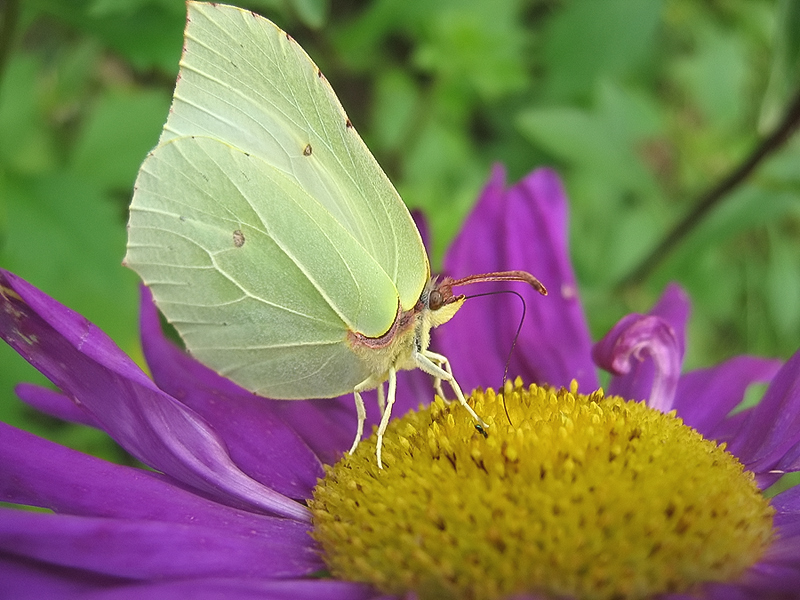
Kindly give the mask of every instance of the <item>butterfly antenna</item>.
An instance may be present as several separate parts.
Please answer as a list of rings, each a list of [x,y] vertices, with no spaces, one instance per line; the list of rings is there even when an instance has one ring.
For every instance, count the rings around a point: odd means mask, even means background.
[[[519,270],[512,270],[508,271],[498,271],[473,275],[457,279],[445,276],[437,290],[443,290],[446,298],[453,301],[456,297],[452,293],[452,287],[477,283],[494,282],[508,282],[515,281],[527,283],[540,294],[546,296],[547,291],[544,285],[534,276],[528,272]],[[515,295],[521,300],[523,309],[519,324],[505,364],[503,380],[503,407],[509,423],[513,426],[506,404],[505,389],[511,357],[522,328],[526,312],[526,304],[522,295],[513,290],[498,290],[464,297],[472,298],[503,293],[511,293]]]
[[[465,299],[469,299],[486,296],[491,296],[499,294],[513,294],[520,300],[522,307],[522,311],[516,331],[504,365],[504,369],[503,380],[501,388],[503,391],[503,405],[506,416],[509,423],[512,427],[514,426],[507,408],[505,390],[505,385],[507,381],[510,362],[524,322],[527,310],[527,306],[524,297],[519,293],[513,290],[501,290],[497,291],[487,292],[465,296]],[[480,432],[485,435],[483,431]]]
[[[503,404],[506,415],[510,425],[514,427],[507,408],[506,401],[505,385],[507,381],[509,367],[511,358],[518,340],[521,334],[521,330],[524,322],[527,310],[527,306],[524,298],[518,293],[513,291],[511,292],[519,298],[522,306],[522,311],[515,334],[505,364],[503,380]]]

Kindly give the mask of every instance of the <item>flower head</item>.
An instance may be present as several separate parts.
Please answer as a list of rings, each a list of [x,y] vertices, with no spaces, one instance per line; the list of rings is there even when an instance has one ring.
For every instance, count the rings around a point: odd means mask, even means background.
[[[62,390],[55,392],[26,384],[18,387],[20,398],[51,415],[103,429],[126,450],[153,470],[111,465],[0,423],[0,500],[51,509],[55,514],[0,508],[0,558],[5,588],[11,597],[201,598],[377,598],[383,593],[368,585],[325,577],[326,559],[314,537],[307,502],[325,471],[349,446],[356,419],[351,398],[302,402],[270,401],[251,395],[191,359],[164,338],[147,292],[142,293],[142,341],[152,381],[95,326],[10,273],[0,275],[0,335]],[[527,302],[528,316],[509,371],[529,382],[569,389],[574,379],[582,390],[595,390],[598,382],[592,360],[613,373],[609,394],[646,402],[663,413],[674,412],[706,439],[724,442],[731,461],[741,463],[763,490],[783,473],[800,469],[800,353],[785,363],[753,357],[737,357],[715,367],[680,375],[689,302],[678,286],[671,286],[647,315],[629,315],[592,349],[566,247],[566,200],[556,175],[541,169],[507,190],[501,169],[496,169],[474,212],[448,254],[444,265],[451,276],[510,268],[531,268],[552,291],[548,300]],[[770,500],[774,532],[754,563],[730,580],[720,579],[688,590],[697,597],[732,598],[790,597],[800,586],[800,491],[794,487]],[[504,305],[493,307],[474,301],[436,335],[434,348],[448,356],[463,387],[489,385],[502,376],[508,342],[517,324]],[[420,372],[404,372],[398,387],[397,416],[430,399],[430,384]],[[771,381],[764,399],[757,406],[731,415],[750,383]],[[483,435],[465,430],[479,444]]]

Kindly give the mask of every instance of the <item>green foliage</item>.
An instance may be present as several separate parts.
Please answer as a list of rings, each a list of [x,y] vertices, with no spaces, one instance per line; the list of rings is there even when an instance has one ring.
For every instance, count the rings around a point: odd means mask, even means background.
[[[800,327],[800,140],[792,140],[730,195],[639,285],[620,294],[616,285],[690,209],[698,197],[738,165],[779,120],[800,86],[800,0],[637,0],[370,0],[266,0],[245,3],[292,33],[325,72],[354,123],[409,205],[425,209],[432,225],[434,267],[472,205],[494,161],[506,164],[510,182],[539,165],[554,165],[564,177],[571,200],[572,252],[594,335],[599,336],[625,312],[646,310],[670,279],[683,283],[694,300],[688,366],[704,366],[742,352],[786,357],[797,349]],[[126,350],[136,355],[136,279],[118,264],[124,254],[126,209],[136,171],[165,118],[179,59],[185,7],[182,0],[6,0],[0,11],[21,7],[8,52],[0,60],[0,262],[95,321]],[[24,411],[8,399],[14,381],[36,379],[6,347],[0,348],[0,411],[6,421]]]

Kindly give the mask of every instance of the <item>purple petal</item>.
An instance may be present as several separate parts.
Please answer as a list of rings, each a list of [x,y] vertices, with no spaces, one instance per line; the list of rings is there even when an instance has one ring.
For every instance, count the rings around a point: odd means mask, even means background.
[[[94,418],[84,407],[75,403],[65,395],[48,388],[32,384],[23,383],[15,386],[15,391],[18,397],[29,405],[44,413],[59,419],[69,422],[81,424],[96,428],[101,428],[100,424]]]
[[[736,438],[739,431],[743,428],[745,424],[751,417],[753,407],[750,407],[727,417],[716,426],[713,431],[708,433],[707,437],[711,439],[729,444],[731,440]]]
[[[93,597],[92,592],[109,588],[113,585],[119,585],[124,582],[117,578],[103,576],[95,573],[88,573],[71,569],[60,568],[15,556],[0,554],[0,573],[2,573],[2,588],[0,592],[0,598],[14,600],[30,598],[34,599],[85,600]]]
[[[0,597],[12,599],[31,598],[57,598],[61,600],[183,600],[189,598],[196,600],[294,600],[370,600],[379,596],[367,585],[326,579],[269,580],[240,577],[232,578],[199,577],[186,580],[147,582],[133,582],[81,571],[56,567],[50,564],[24,560],[17,557],[0,556],[0,571],[3,575],[2,589]]]
[[[673,406],[686,424],[696,429],[705,436],[717,439],[713,434],[714,430],[737,405],[743,400],[745,392],[750,385],[757,382],[769,382],[781,367],[782,361],[748,356],[739,356],[711,368],[693,371],[681,377]]]
[[[784,473],[794,472],[800,470],[800,442],[788,450],[784,456],[780,459],[771,472]]]
[[[769,503],[776,509],[775,523],[780,526],[789,525],[793,523],[800,526],[800,486],[794,486],[776,495]]]
[[[775,508],[776,512],[774,519],[774,524],[777,530],[777,538],[766,552],[765,560],[772,562],[777,562],[800,569],[800,486],[795,486],[773,497],[770,504]]]
[[[647,400],[649,406],[665,412],[672,410],[685,348],[685,328],[689,310],[689,299],[679,286],[671,284],[657,304],[648,315],[632,314],[621,319],[604,338],[597,343],[591,351],[596,364],[614,374],[609,387],[609,393],[633,400]]]
[[[503,343],[499,338],[498,317],[501,298],[492,299],[491,305],[484,298],[467,301],[451,321],[434,331],[431,346],[433,350],[444,354],[450,361],[457,379],[466,392],[476,387],[501,384],[505,358],[513,338],[504,341],[506,350],[502,351]],[[491,176],[475,207],[444,257],[444,272],[454,277],[500,270],[505,263],[505,256],[501,246],[503,223],[505,173],[502,167],[496,165],[492,170]],[[481,290],[492,291],[499,287],[495,284],[485,284]]]
[[[520,351],[521,359],[518,371],[535,381],[568,387],[572,379],[576,379],[582,389],[594,390],[600,385],[591,358],[591,339],[579,295],[577,281],[569,258],[567,198],[559,177],[551,169],[538,169],[509,190],[505,215],[507,268],[523,268],[531,270],[547,287],[550,296],[542,299],[529,291],[528,313],[521,337]]]
[[[755,598],[776,599],[784,599],[797,598],[796,592],[800,589],[800,571],[797,567],[771,563],[767,561],[761,561],[745,572],[740,582],[745,589],[752,590]]]
[[[233,533],[229,531],[195,524],[190,525],[144,520],[47,514],[0,508],[0,552],[48,563],[55,566],[79,569],[112,576],[143,580],[196,577],[238,576],[279,578],[306,575],[323,568],[323,564],[314,551],[298,552],[298,548],[304,548],[307,534],[297,523],[284,520],[285,528],[274,527],[268,532]]]
[[[778,538],[772,543],[763,559],[773,563],[792,567],[800,571],[800,536],[795,535],[787,538],[785,530],[780,530]]]
[[[725,442],[727,446],[726,450],[736,455],[731,449],[731,440],[737,439],[739,432],[743,430],[748,424],[754,413],[755,407],[750,407],[735,414],[728,417],[717,425],[714,430],[708,433],[707,437],[718,442]],[[791,449],[774,467],[767,471],[759,472],[755,472],[756,482],[760,490],[765,490],[779,480],[783,474],[783,460],[793,460]],[[740,461],[745,462],[744,458],[737,455]]]
[[[195,413],[158,389],[104,333],[81,316],[61,305],[13,274],[0,270],[0,335],[18,352],[74,401],[84,407],[121,446],[144,463],[226,502],[238,502],[255,508],[302,520],[309,520],[307,509],[246,476],[232,462],[222,442],[210,426]]]
[[[630,314],[619,321],[606,336],[594,346],[593,355],[596,364],[616,375],[609,385],[609,393],[633,400],[647,400],[650,406],[665,412],[670,411],[680,375],[681,362],[674,331],[664,320],[653,316]]]
[[[296,527],[298,532],[307,532],[308,525],[233,508],[202,497],[174,485],[152,472],[114,464],[58,445],[0,422],[0,501],[48,508],[58,513],[125,519],[143,519],[216,528],[240,534],[256,531],[266,536],[275,528]],[[305,547],[312,548],[314,544],[310,537],[305,537]]]
[[[800,440],[800,351],[792,356],[774,377],[767,391],[761,401],[751,412],[751,417],[744,424],[735,439],[731,440],[728,450],[742,460],[749,470],[758,473],[770,471]]]
[[[323,399],[303,401],[274,401],[273,410],[289,423],[316,453],[325,464],[332,464],[341,459],[343,453],[351,447],[356,432],[357,420],[353,396],[349,394],[335,399]],[[422,371],[417,369],[410,371],[402,371],[397,374],[397,398],[392,413],[393,418],[400,417],[421,404],[428,405],[434,396],[431,378]],[[367,413],[364,436],[368,437],[380,419],[377,401],[376,392],[370,391],[363,394]]]
[[[678,351],[682,358],[685,353],[686,341],[686,328],[691,309],[690,299],[680,285],[671,282],[667,287],[659,300],[649,313],[650,315],[658,317],[664,320],[673,328],[678,345]]]
[[[758,593],[755,597],[768,597],[769,593],[782,593],[795,592],[800,589],[800,486],[795,486],[774,497],[770,502],[776,510],[774,524],[777,530],[776,538],[769,547],[759,563],[745,574],[743,582],[746,587]]]
[[[509,376],[522,376],[526,381],[566,386],[574,377],[582,387],[596,389],[598,382],[590,357],[590,337],[577,292],[577,285],[568,254],[566,197],[557,175],[549,169],[538,169],[506,192],[504,170],[497,166],[461,232],[448,251],[444,262],[446,272],[455,277],[502,270],[527,269],[540,279],[550,292],[549,297],[541,297],[526,286],[487,285],[481,290],[518,289],[525,298],[527,313],[518,344],[511,356]],[[437,348],[442,349],[451,361],[457,377],[465,388],[500,384],[506,358],[509,353],[521,312],[517,298],[504,295],[488,299],[472,300],[466,303],[452,322],[436,331]]]
[[[325,474],[317,457],[303,441],[275,412],[273,407],[278,401],[261,398],[237,386],[188,356],[165,338],[161,329],[158,314],[149,291],[142,285],[141,316],[142,347],[154,381],[162,390],[192,409],[214,425],[214,429],[223,439],[234,462],[250,477],[279,492],[294,498],[309,498],[317,480]]]
[[[427,406],[434,398],[433,378],[418,368],[410,371],[402,371],[397,374],[397,398],[393,412],[393,416],[401,416],[410,410],[415,410],[420,408],[420,406]],[[446,384],[443,387],[446,394],[448,392]],[[376,426],[380,419],[376,418]]]
[[[705,600],[765,600],[758,591],[747,590],[736,584],[729,584],[713,583],[702,586],[702,594],[701,598]],[[659,597],[659,600],[697,600],[699,596],[695,594],[687,595],[668,595],[663,598]]]
[[[140,600],[144,598],[151,600],[183,600],[187,598],[194,600],[367,600],[380,598],[371,587],[363,584],[325,579],[282,580],[272,581],[248,579],[197,578],[185,581],[161,582],[133,586],[119,587],[91,595],[88,600]]]
[[[353,396],[347,395],[332,399],[320,399],[300,401],[276,401],[272,410],[294,429],[315,453],[324,464],[332,464],[341,459],[343,453],[351,447],[356,431],[357,420]],[[375,419],[374,414],[377,410],[374,402],[370,402],[372,394],[363,394],[367,410],[367,417],[370,422]],[[369,426],[364,429],[369,434]]]

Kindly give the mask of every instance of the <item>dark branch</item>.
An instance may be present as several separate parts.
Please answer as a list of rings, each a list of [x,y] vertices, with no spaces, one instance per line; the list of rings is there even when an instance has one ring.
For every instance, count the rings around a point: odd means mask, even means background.
[[[764,160],[783,145],[791,136],[800,124],[800,91],[794,98],[781,121],[776,127],[753,151],[742,163],[737,166],[717,184],[699,197],[693,209],[677,224],[671,230],[648,256],[625,277],[618,283],[618,288],[623,288],[644,280],[677,246],[679,242],[698,226],[709,211],[745,180]]]

